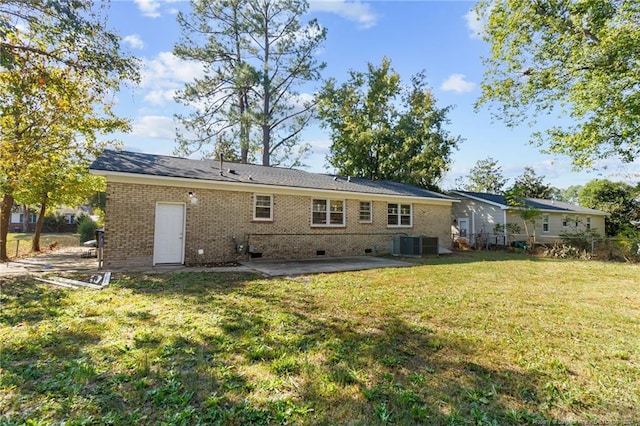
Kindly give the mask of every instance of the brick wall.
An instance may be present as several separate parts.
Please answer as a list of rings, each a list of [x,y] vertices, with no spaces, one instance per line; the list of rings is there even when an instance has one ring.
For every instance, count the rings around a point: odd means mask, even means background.
[[[321,250],[328,256],[336,256],[389,253],[392,237],[398,234],[438,236],[442,246],[450,246],[451,207],[445,206],[413,203],[413,228],[387,228],[387,202],[373,201],[373,223],[359,223],[359,200],[346,199],[346,227],[310,227],[311,196],[273,194],[273,222],[253,221],[253,192],[241,192],[197,189],[198,205],[191,204],[187,195],[188,189],[179,187],[114,183],[107,184],[104,257],[106,267],[151,266],[153,261],[155,210],[157,202],[184,202],[186,207],[185,242],[185,263],[193,265],[248,259],[249,254],[238,254],[236,250],[238,243],[245,248],[251,247],[264,258],[276,259],[316,257]]]

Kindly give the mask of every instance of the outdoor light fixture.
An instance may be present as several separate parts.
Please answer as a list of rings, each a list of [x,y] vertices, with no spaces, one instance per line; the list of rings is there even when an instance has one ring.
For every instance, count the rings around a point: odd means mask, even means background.
[[[191,191],[188,192],[188,198],[189,196],[192,205],[197,205],[198,203],[198,199],[196,196],[195,192]]]

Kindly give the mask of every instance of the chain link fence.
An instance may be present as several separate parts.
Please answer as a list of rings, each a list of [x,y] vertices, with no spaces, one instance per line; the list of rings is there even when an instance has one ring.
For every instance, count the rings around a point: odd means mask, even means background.
[[[536,252],[549,257],[593,259],[611,261],[640,262],[640,238],[629,238],[597,237],[589,235],[576,236],[574,237],[565,235],[555,240],[540,238],[536,240]],[[508,240],[503,234],[482,233],[480,234],[473,234],[463,237],[452,235],[453,247],[460,249],[493,250],[511,249],[528,251],[532,239],[527,240],[526,236],[512,236]]]

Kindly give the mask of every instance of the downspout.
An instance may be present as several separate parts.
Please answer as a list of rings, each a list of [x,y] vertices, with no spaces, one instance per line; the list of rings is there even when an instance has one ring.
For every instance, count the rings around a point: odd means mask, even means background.
[[[503,210],[504,220],[503,218],[504,224],[503,222],[504,236],[505,246],[508,246],[509,242],[507,240],[508,236],[507,227],[507,210],[505,209]]]
[[[474,210],[472,213],[471,220],[471,234],[473,237],[475,243],[475,233],[476,235],[475,228],[475,218],[476,214]]]

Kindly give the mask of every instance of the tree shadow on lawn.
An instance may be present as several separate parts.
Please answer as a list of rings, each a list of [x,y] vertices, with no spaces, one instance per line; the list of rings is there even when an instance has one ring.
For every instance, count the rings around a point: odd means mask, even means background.
[[[436,424],[496,421],[500,423],[554,422],[548,410],[539,407],[553,405],[542,395],[549,378],[544,375],[473,363],[474,343],[462,337],[452,337],[393,316],[377,319],[374,327],[349,318],[327,315],[326,307],[303,288],[297,291],[273,292],[278,280],[262,279],[251,274],[221,275],[181,273],[150,289],[141,280],[133,285],[136,291],[167,297],[187,297],[190,302],[216,310],[222,334],[201,334],[200,338],[207,343],[200,348],[203,354],[215,357],[231,349],[236,354],[236,365],[243,369],[264,370],[272,382],[291,380],[299,384],[293,389],[276,385],[273,390],[277,394],[288,395],[286,402],[288,408],[299,422],[332,424],[349,421],[361,424],[394,422],[404,424],[418,424],[426,422]],[[260,379],[247,379],[247,391],[250,395],[263,385]],[[266,416],[272,421],[279,416],[277,410]],[[233,303],[227,301],[229,294],[234,296]],[[132,283],[120,283],[130,289]],[[246,302],[239,302],[237,297],[246,298]]]
[[[299,384],[295,398],[302,406],[311,406],[315,411],[303,420],[309,424],[331,424],[342,423],[365,424],[466,424],[470,422],[477,424],[511,424],[537,422],[554,422],[553,418],[539,410],[541,399],[538,391],[546,379],[541,375],[481,365],[472,362],[475,344],[464,338],[452,338],[393,316],[386,317],[374,327],[368,326],[342,318],[321,319],[295,313],[304,324],[298,332],[300,337],[297,350],[306,356],[320,361],[302,368],[295,377]],[[282,340],[272,339],[267,342],[274,352],[296,353],[290,337],[283,336]]]
[[[561,261],[564,259],[545,257],[538,255],[532,255],[524,253],[516,253],[505,251],[482,250],[476,251],[456,251],[449,255],[427,256],[419,258],[411,257],[383,256],[396,260],[400,260],[418,265],[442,265],[461,264],[491,262],[507,262],[511,261],[530,262],[536,262]]]
[[[22,323],[33,323],[58,316],[64,311],[65,306],[69,303],[66,290],[53,288],[42,285],[27,285],[26,282],[32,282],[33,280],[22,277],[9,277],[0,279],[0,304],[3,308],[0,311],[0,324],[4,324],[12,326]]]
[[[116,281],[116,285],[157,299],[164,298],[184,303],[184,314],[198,311],[205,320],[214,312],[213,325],[185,324],[185,328],[173,328],[154,315],[133,308],[124,314],[126,324],[115,332],[132,334],[112,344],[113,330],[97,318],[70,315],[66,318],[34,315],[55,329],[27,340],[15,339],[2,343],[3,388],[10,389],[6,407],[0,413],[9,420],[46,419],[56,422],[71,420],[108,424],[130,424],[140,422],[227,424],[386,424],[449,424],[486,423],[511,424],[556,421],[538,407],[546,402],[542,389],[548,379],[541,373],[527,373],[474,362],[477,344],[467,338],[434,330],[391,314],[371,318],[334,311],[302,285],[274,292],[274,280],[259,279],[250,274],[226,275],[188,273],[157,277],[132,277]],[[11,305],[36,300],[33,290],[12,293]],[[47,305],[63,299],[56,289],[38,289]],[[19,316],[7,323],[16,326]],[[25,324],[36,332],[37,324]]]

